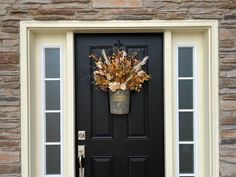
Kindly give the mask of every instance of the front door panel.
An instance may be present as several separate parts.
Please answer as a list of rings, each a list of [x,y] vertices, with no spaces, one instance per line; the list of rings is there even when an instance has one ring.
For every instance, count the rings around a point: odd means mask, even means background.
[[[76,123],[76,145],[85,145],[85,157],[84,164],[86,177],[164,177],[164,129],[163,96],[163,36],[159,33],[153,34],[75,34],[75,60],[76,108],[76,115],[75,119]],[[112,115],[109,111],[109,101],[108,92],[101,91],[95,88],[92,84],[93,63],[88,56],[93,53],[101,56],[101,49],[106,49],[106,54],[110,55],[117,46],[119,39],[121,45],[126,51],[131,52],[136,51],[141,59],[148,54],[149,59],[145,69],[152,76],[151,80],[144,84],[141,93],[131,92],[131,106],[129,115]],[[78,140],[78,130],[86,131],[86,136],[85,140]],[[79,177],[79,161],[76,157],[77,177]]]

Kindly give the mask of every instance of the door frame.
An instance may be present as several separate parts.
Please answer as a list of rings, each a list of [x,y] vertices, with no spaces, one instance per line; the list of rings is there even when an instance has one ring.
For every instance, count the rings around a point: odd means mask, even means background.
[[[207,43],[208,50],[207,57],[209,65],[207,69],[209,82],[207,89],[209,93],[207,106],[210,108],[208,112],[209,118],[208,122],[209,126],[208,138],[210,139],[209,146],[206,150],[209,154],[209,168],[208,177],[219,177],[219,112],[218,65],[218,21],[214,20],[175,20],[171,21],[167,20],[162,21],[156,20],[146,20],[142,21],[57,21],[53,22],[49,21],[22,21],[20,24],[20,64],[21,86],[21,175],[25,177],[31,177],[34,169],[31,165],[35,159],[31,157],[34,152],[31,136],[33,129],[31,126],[33,111],[32,105],[35,101],[32,96],[32,91],[36,88],[32,84],[30,77],[33,71],[32,66],[32,50],[31,46],[34,42],[35,34],[48,34],[56,32],[65,35],[65,55],[66,59],[63,63],[63,69],[67,71],[63,75],[64,83],[63,93],[65,93],[63,97],[66,106],[64,108],[65,115],[69,118],[66,123],[65,127],[64,140],[67,145],[63,148],[67,154],[64,158],[65,164],[64,175],[70,177],[75,177],[75,170],[74,127],[74,78],[74,32],[89,33],[106,33],[149,32],[164,32],[164,38],[164,94],[165,134],[165,177],[175,177],[175,134],[172,116],[175,114],[173,106],[173,95],[168,93],[173,93],[173,77],[171,73],[173,68],[172,55],[172,37],[174,32],[197,32],[202,33]],[[72,142],[73,146],[70,146]]]

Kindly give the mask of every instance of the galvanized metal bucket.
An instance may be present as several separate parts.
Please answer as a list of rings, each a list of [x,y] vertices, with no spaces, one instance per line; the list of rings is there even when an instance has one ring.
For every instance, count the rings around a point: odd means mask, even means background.
[[[130,91],[128,90],[118,90],[114,92],[110,91],[109,92],[110,106],[110,110],[111,114],[117,114],[121,115],[123,114],[127,114],[129,113],[130,101]]]

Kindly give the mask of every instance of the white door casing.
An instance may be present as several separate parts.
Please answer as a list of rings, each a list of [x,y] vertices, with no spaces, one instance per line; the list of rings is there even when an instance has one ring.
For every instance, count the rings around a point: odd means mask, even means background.
[[[197,146],[196,165],[197,169],[196,174],[200,177],[215,177],[219,176],[219,171],[218,116],[219,109],[218,104],[218,25],[217,21],[211,20],[168,21],[153,21],[96,21],[92,22],[80,21],[59,21],[55,22],[23,21],[20,26],[21,88],[21,144],[22,176],[27,177],[35,177],[44,175],[44,157],[42,149],[44,127],[41,120],[42,114],[42,110],[41,105],[43,96],[42,93],[42,62],[41,64],[42,55],[41,50],[43,46],[60,46],[62,50],[62,90],[63,128],[63,147],[62,151],[63,159],[63,176],[68,177],[74,177],[75,175],[74,122],[74,36],[75,32],[88,33],[149,32],[164,32],[164,66],[165,130],[165,171],[166,177],[177,177],[177,170],[178,164],[177,147],[176,96],[176,47],[179,45],[196,45],[197,59],[197,90],[196,94],[198,99],[197,110]]]

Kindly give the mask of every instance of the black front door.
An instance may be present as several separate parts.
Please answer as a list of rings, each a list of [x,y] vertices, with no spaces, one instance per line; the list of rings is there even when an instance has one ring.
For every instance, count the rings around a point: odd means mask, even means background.
[[[85,158],[83,164],[85,168],[85,177],[164,177],[164,135],[163,90],[163,35],[160,33],[152,34],[75,34],[75,66],[76,114],[75,120],[76,122],[76,150],[79,145],[85,145]],[[88,57],[91,53],[100,55],[103,48],[109,56],[118,45],[120,40],[120,46],[130,53],[136,51],[141,59],[148,54],[149,58],[146,69],[151,76],[151,80],[144,84],[143,89],[140,93],[131,92],[130,114],[126,115],[112,115],[109,111],[109,103],[108,92],[101,91],[95,88],[92,84],[93,63]],[[86,135],[85,140],[78,140],[78,130],[85,131]],[[79,161],[76,157],[77,177],[80,177],[79,165]]]

